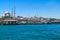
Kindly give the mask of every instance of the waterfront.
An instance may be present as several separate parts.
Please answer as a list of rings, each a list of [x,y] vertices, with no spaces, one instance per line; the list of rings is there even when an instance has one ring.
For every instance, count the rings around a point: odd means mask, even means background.
[[[60,40],[60,24],[41,24],[37,25],[1,25],[0,28],[0,40]]]
[[[14,10],[12,10],[12,15],[9,11],[5,11],[4,13],[5,14],[1,16],[0,19],[0,25],[8,25],[21,24],[54,24],[52,23],[57,24],[55,23],[60,24],[60,18],[47,18],[39,16],[39,17],[35,15],[36,16],[28,17],[18,16],[14,15],[17,13],[15,13],[15,9],[16,9],[14,5],[14,9],[13,7]]]

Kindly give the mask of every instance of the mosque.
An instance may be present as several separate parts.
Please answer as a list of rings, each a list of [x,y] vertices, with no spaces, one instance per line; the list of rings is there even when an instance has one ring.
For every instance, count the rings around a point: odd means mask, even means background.
[[[14,9],[12,12],[12,15],[9,11],[5,11],[4,14],[4,16],[2,18],[1,24],[10,24],[8,25],[13,24],[18,24],[18,20],[15,20],[15,6]]]
[[[4,16],[2,17],[9,19],[7,18],[11,18],[11,16],[10,12],[6,11],[5,13],[4,11]]]
[[[4,16],[3,17],[7,19],[11,18],[15,18],[15,13],[16,15],[15,10],[15,6],[14,9],[13,9],[11,14],[9,11],[5,11],[4,14]]]

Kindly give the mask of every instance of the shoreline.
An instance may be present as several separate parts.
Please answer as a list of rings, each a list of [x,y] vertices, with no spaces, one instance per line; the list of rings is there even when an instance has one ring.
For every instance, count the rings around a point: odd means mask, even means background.
[[[45,25],[56,24],[60,24],[60,23],[49,23],[47,24],[0,24],[1,25]]]

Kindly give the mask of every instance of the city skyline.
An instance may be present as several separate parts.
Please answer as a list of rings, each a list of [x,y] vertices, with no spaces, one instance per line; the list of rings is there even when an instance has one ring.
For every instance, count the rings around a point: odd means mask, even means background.
[[[8,12],[12,13],[12,9],[14,6],[15,4],[16,8],[16,16],[31,17],[32,17],[36,15],[37,17],[41,17],[52,18],[60,18],[60,2],[59,4],[60,1],[58,0],[0,0],[0,13],[2,17],[2,13],[3,15],[5,11],[10,11]]]

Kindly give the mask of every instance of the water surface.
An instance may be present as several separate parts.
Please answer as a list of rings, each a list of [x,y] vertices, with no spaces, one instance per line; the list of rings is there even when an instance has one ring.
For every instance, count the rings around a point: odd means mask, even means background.
[[[38,25],[0,25],[0,40],[60,40],[60,24],[40,24]]]

